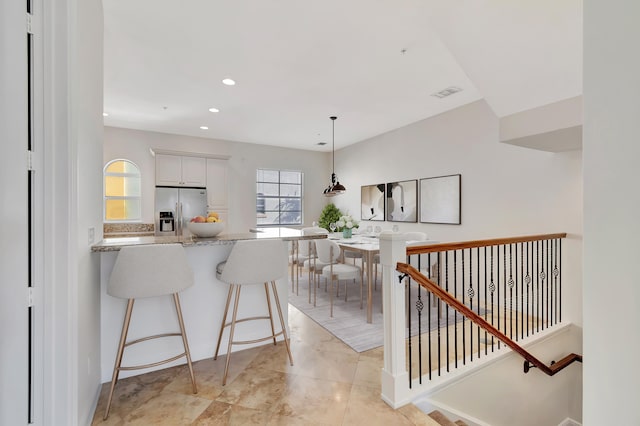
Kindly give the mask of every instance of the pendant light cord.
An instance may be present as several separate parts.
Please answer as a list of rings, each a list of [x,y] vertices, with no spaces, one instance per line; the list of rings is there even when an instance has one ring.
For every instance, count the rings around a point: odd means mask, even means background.
[[[335,116],[331,116],[330,118],[332,121],[332,183],[336,183],[334,182],[335,172],[335,120],[338,118]]]

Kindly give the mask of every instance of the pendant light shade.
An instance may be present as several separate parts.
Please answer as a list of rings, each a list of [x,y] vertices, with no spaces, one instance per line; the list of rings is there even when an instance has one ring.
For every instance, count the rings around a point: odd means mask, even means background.
[[[323,192],[324,196],[331,197],[340,194],[346,191],[346,189],[337,179],[335,172],[335,120],[338,118],[335,116],[329,117],[332,121],[332,166],[331,183]]]

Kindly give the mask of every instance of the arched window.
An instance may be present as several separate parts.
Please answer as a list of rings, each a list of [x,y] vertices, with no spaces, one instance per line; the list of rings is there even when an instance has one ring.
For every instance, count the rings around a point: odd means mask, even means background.
[[[126,159],[118,159],[110,162],[104,167],[104,221],[109,222],[138,221],[141,219],[141,175],[138,166]]]

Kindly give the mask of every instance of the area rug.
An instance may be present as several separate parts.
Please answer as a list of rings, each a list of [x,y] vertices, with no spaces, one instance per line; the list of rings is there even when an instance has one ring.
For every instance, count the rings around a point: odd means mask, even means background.
[[[313,303],[313,292],[311,296],[311,303],[308,302],[308,280],[306,274],[300,277],[298,295],[290,293],[289,302],[306,315],[357,352],[361,352],[382,346],[384,342],[383,325],[383,315],[381,311],[382,292],[378,281],[378,290],[373,292],[373,320],[370,324],[366,322],[366,288],[363,303],[364,308],[360,309],[360,293],[359,282],[348,281],[348,300],[344,300],[344,280],[340,284],[340,297],[334,297],[333,318],[330,317],[330,304],[329,293],[325,291],[324,281],[317,290],[317,302],[314,308]],[[427,316],[426,296],[423,289],[422,295],[425,304],[421,320],[421,329],[424,334],[429,328],[433,330],[447,325],[447,316],[443,306],[440,321],[438,322],[437,308],[431,307],[431,318],[430,323]],[[412,311],[411,334],[416,335],[418,331],[418,320],[415,307]],[[454,315],[451,309],[448,318],[448,325],[462,320],[461,314]],[[414,304],[417,297],[417,287],[412,285],[412,304]]]

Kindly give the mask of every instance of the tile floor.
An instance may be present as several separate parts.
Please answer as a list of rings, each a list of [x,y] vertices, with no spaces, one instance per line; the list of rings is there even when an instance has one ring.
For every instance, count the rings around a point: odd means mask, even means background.
[[[412,405],[394,411],[380,399],[380,372],[383,361],[382,347],[358,354],[292,306],[289,306],[289,318],[294,366],[290,366],[283,343],[279,342],[277,346],[269,345],[234,353],[226,386],[221,384],[225,361],[224,356],[215,361],[207,359],[194,363],[199,394],[193,395],[186,366],[174,367],[120,380],[117,385],[108,421],[102,421],[109,387],[109,383],[103,385],[92,425],[391,425],[438,425]]]

